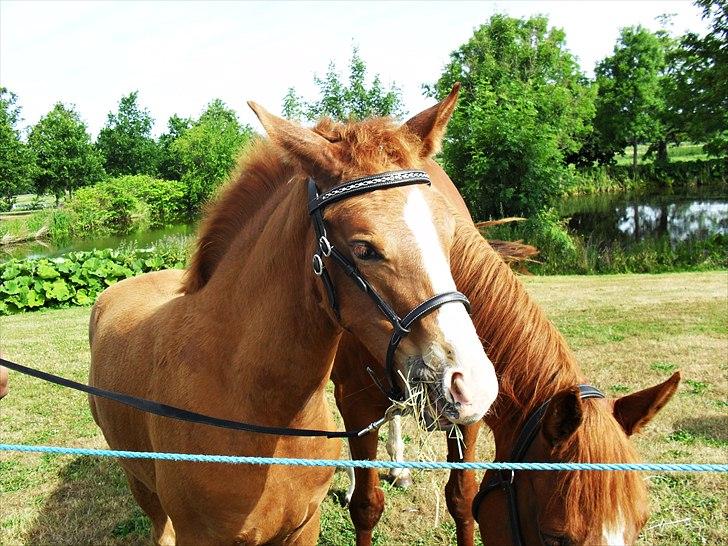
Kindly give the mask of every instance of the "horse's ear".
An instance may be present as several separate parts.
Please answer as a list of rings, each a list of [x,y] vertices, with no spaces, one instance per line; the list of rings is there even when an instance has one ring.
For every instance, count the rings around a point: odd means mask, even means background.
[[[443,100],[437,104],[421,112],[408,120],[405,125],[410,131],[420,138],[422,145],[420,153],[421,157],[430,157],[434,155],[439,151],[441,142],[447,125],[455,108],[460,88],[460,84],[456,83],[448,96]]]
[[[341,165],[335,155],[335,145],[310,129],[271,114],[260,105],[252,101],[247,102],[260,121],[271,140],[286,151],[293,158],[299,161],[306,173],[315,178],[337,178],[341,171]]]
[[[677,390],[682,375],[677,370],[668,380],[655,386],[624,396],[613,401],[613,413],[615,418],[620,424],[628,436],[638,432],[667,404]]]
[[[582,403],[578,387],[572,387],[561,391],[554,396],[548,406],[544,415],[542,423],[542,434],[553,450],[572,436],[581,424],[583,417]]]

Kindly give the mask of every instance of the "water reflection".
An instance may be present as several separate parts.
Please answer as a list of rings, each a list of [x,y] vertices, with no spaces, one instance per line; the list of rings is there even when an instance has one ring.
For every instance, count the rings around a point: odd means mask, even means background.
[[[640,196],[625,194],[578,196],[564,199],[560,208],[561,216],[570,218],[568,226],[581,235],[626,243],[640,241],[647,238],[660,238],[667,237],[673,244],[691,239],[704,239],[716,234],[728,234],[728,195],[713,192],[706,195],[652,195]]]

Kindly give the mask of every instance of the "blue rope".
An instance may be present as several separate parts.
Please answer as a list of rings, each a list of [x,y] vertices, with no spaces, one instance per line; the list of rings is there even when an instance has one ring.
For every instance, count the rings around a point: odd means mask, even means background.
[[[124,451],[9,444],[0,444],[0,452],[35,452],[52,454],[108,457],[134,459],[146,459],[236,464],[275,465],[317,467],[378,468],[382,469],[403,468],[429,470],[448,470],[452,469],[473,470],[534,470],[557,471],[581,470],[600,471],[695,472],[728,473],[728,464],[666,464],[644,463],[542,463],[469,462],[381,461],[359,460],[324,460],[310,459],[188,454]]]

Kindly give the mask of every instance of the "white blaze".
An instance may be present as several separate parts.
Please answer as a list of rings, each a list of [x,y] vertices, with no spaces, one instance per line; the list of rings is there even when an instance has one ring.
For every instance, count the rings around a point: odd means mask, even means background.
[[[469,315],[462,304],[455,302],[442,305],[437,311],[437,322],[443,338],[452,348],[454,353],[450,358],[455,369],[463,374],[469,390],[472,394],[475,407],[468,412],[476,411],[484,413],[492,403],[497,395],[497,381],[492,364],[486,356]],[[404,210],[404,221],[412,233],[421,254],[423,268],[427,272],[433,291],[433,295],[456,290],[449,264],[443,252],[438,234],[433,222],[432,213],[425,199],[421,188],[413,187],[410,192]],[[442,348],[431,347],[435,353],[447,358]]]
[[[608,524],[603,526],[602,538],[606,546],[623,546],[626,544],[625,539],[625,527],[620,521],[615,525],[610,525]]]

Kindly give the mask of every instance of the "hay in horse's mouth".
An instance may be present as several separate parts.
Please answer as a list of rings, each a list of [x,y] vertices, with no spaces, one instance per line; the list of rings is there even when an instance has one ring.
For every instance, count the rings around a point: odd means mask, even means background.
[[[442,388],[442,374],[428,365],[420,355],[408,358],[408,377],[404,379],[409,397],[403,402],[413,414],[419,426],[427,431],[450,429],[453,425],[453,419],[457,419],[460,413],[459,408],[460,404],[448,401]]]

